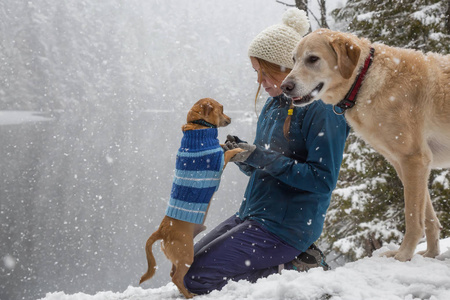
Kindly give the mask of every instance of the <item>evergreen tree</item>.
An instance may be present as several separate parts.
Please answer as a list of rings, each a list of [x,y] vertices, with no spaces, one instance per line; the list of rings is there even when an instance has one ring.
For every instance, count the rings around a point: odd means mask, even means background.
[[[380,42],[392,46],[402,47],[422,50],[423,52],[432,51],[447,54],[450,49],[450,40],[449,29],[447,25],[448,15],[450,13],[448,9],[448,1],[441,0],[348,0],[345,7],[341,9],[336,9],[332,14],[336,21],[344,24],[348,24],[347,30],[359,36],[365,37],[369,39],[373,42]]]
[[[379,154],[352,133],[347,144],[337,189],[328,212],[324,230],[324,238],[331,248],[351,260],[370,255],[384,243],[394,242],[398,243],[402,241],[405,228],[404,213],[403,187],[393,167]],[[448,1],[424,0],[412,1],[372,0],[348,0],[345,7],[336,10],[332,13],[336,21],[341,27],[361,37],[367,38],[373,42],[378,42],[393,46],[447,54],[449,50],[450,33],[447,24],[449,12]],[[450,170],[433,170],[430,177],[429,186],[433,204],[443,228],[441,238],[450,236]]]

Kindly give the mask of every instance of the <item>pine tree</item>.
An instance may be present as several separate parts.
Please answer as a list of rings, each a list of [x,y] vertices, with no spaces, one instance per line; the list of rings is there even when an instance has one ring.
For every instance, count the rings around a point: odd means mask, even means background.
[[[448,25],[448,1],[442,0],[348,0],[344,8],[335,10],[332,14],[337,21],[348,24],[347,30],[357,35],[368,38],[373,42],[379,42],[384,43],[390,46],[394,46],[417,49],[424,51],[433,51],[445,54],[449,53],[450,47],[450,38]]]
[[[323,237],[332,249],[352,260],[368,255],[385,243],[402,241],[405,228],[404,213],[403,187],[393,167],[379,154],[352,133],[348,140],[337,188],[327,215]],[[333,11],[334,18],[349,31],[374,42],[378,42],[393,46],[449,54],[450,38],[448,25],[449,6],[448,1],[424,0],[412,1],[372,0],[348,0],[345,7]],[[429,186],[433,204],[443,228],[441,238],[450,236],[450,170],[433,170],[430,177]]]

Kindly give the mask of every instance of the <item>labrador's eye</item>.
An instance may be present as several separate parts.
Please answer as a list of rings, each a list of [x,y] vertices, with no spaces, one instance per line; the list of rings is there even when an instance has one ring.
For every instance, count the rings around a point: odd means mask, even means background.
[[[307,60],[308,63],[312,64],[316,63],[319,59],[319,57],[312,55],[308,57]]]

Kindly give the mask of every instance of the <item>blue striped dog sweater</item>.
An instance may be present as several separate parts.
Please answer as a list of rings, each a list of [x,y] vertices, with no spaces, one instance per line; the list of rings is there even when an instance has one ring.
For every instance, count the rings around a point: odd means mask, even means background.
[[[184,221],[193,223],[202,224],[205,216],[208,205],[214,193],[219,187],[222,172],[224,163],[224,153],[217,138],[218,131],[215,127],[209,129],[191,130],[185,131],[177,154],[175,174],[169,203],[166,213],[167,216]]]

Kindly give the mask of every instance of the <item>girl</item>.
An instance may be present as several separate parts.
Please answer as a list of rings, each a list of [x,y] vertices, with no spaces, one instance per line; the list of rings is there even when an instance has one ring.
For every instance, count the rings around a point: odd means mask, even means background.
[[[293,8],[285,12],[282,23],[269,27],[256,36],[250,45],[248,53],[253,67],[257,73],[259,85],[256,100],[261,87],[270,95],[258,119],[255,141],[252,146],[229,134],[224,151],[238,147],[248,151],[235,155],[232,159],[244,173],[250,177],[239,212],[226,220],[211,231],[194,246],[194,262],[185,277],[185,284],[189,291],[196,294],[204,294],[216,289],[220,289],[230,280],[238,281],[244,279],[254,282],[259,278],[279,272],[282,268],[304,270],[312,266],[321,266],[327,268],[323,255],[313,244],[319,237],[322,231],[326,212],[330,202],[332,192],[336,185],[346,139],[349,129],[343,116],[335,115],[331,107],[320,101],[316,101],[305,107],[294,107],[290,99],[283,95],[280,87],[282,82],[293,66],[292,51],[309,28],[309,22],[304,11]]]

